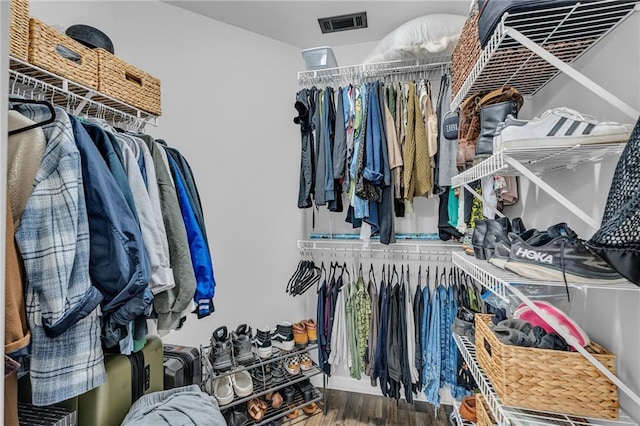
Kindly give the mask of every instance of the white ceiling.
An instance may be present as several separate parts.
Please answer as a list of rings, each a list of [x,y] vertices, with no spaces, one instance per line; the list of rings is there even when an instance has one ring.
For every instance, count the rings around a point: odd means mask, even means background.
[[[466,16],[471,0],[455,0],[437,1],[433,0],[407,1],[309,1],[305,0],[293,1],[246,1],[242,0],[230,1],[202,1],[174,0],[166,2],[190,11],[302,48],[307,48],[327,45],[335,46],[367,42],[379,40],[403,23],[420,16],[435,13],[450,13]],[[322,34],[317,19],[325,17],[348,14],[367,11],[368,28],[327,34]]]

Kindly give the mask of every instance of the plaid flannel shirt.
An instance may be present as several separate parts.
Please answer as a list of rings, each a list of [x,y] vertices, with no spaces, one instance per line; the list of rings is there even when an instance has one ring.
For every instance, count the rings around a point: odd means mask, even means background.
[[[56,121],[43,127],[47,142],[46,149],[34,182],[33,192],[27,203],[15,236],[25,267],[25,287],[26,311],[32,335],[30,373],[34,405],[50,405],[82,394],[104,383],[106,379],[100,337],[100,321],[96,307],[101,299],[100,293],[92,287],[89,275],[89,231],[79,153],[75,145],[69,118],[64,110],[56,108]],[[45,106],[24,104],[15,106],[19,112],[38,123],[50,117]],[[52,337],[52,329],[60,335]]]

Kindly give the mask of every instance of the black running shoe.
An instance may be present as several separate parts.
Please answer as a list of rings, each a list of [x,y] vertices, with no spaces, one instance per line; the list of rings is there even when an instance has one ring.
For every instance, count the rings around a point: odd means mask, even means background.
[[[510,235],[511,242],[510,257],[505,266],[507,270],[527,278],[551,281],[561,281],[586,284],[593,283],[621,283],[627,281],[599,257],[565,224],[558,224],[548,230],[547,235],[552,240],[540,245],[525,241],[520,237],[514,234]],[[559,235],[554,237],[556,231]]]

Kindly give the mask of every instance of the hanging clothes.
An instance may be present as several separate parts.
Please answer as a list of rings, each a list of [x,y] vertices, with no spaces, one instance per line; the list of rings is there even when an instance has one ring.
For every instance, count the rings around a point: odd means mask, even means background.
[[[386,344],[387,350],[388,374],[389,385],[389,396],[395,399],[400,399],[400,388],[403,381],[403,344],[401,331],[404,327],[401,322],[400,311],[400,285],[396,284],[390,289],[387,325],[387,340]]]
[[[406,140],[403,147],[404,179],[405,190],[404,197],[407,201],[412,202],[415,196],[426,196],[432,189],[432,182],[430,162],[430,157],[427,144],[427,137],[418,97],[416,93],[416,86],[414,82],[409,82],[408,87],[407,118],[407,125]]]
[[[374,377],[375,357],[377,346],[378,332],[380,312],[378,289],[375,280],[375,275],[373,272],[373,266],[372,266],[369,274],[368,293],[371,304],[371,312],[369,328],[369,339],[367,343],[367,351],[365,369],[365,374],[371,378],[371,385],[376,387],[377,381]]]
[[[329,355],[328,362],[335,367],[339,365],[345,365],[349,368],[351,368],[351,357],[349,349],[349,342],[347,332],[347,324],[345,300],[345,293],[347,292],[340,289],[337,296],[331,334],[331,352]]]
[[[413,302],[415,330],[414,336],[415,342],[415,349],[414,353],[415,361],[415,365],[418,375],[418,380],[414,383],[414,387],[413,389],[416,394],[421,391],[423,379],[422,358],[423,348],[422,344],[423,328],[423,314],[424,310],[423,299],[423,290],[421,289],[420,278],[420,273],[419,271],[418,279],[418,283],[414,297]]]
[[[349,295],[346,306],[349,347],[351,361],[350,372],[351,377],[358,380],[361,378],[362,364],[359,347],[358,335],[357,331],[358,323],[356,303],[357,297],[357,285],[355,281],[349,285]]]
[[[425,369],[428,363],[429,354],[428,353],[430,341],[429,340],[431,312],[431,302],[429,276],[429,270],[427,269],[425,288],[422,291],[423,306],[424,308],[422,313],[421,322],[422,322],[421,329],[422,333],[421,338],[421,347],[422,349],[421,354],[422,358],[421,367],[421,387],[425,388],[427,384],[426,369]]]
[[[439,288],[435,289],[431,302],[428,337],[425,363],[423,365],[425,384],[424,393],[427,401],[437,409],[440,404],[440,394],[439,396],[440,382],[441,356],[442,348],[440,344],[441,340],[440,333],[441,335],[440,318],[441,314],[440,309],[440,293]]]
[[[358,359],[360,363],[361,371],[365,371],[364,366],[366,365],[367,355],[367,347],[369,339],[370,325],[372,312],[371,307],[371,300],[368,292],[365,286],[362,275],[359,275],[355,285],[355,312],[358,354]]]
[[[313,132],[313,124],[312,117],[313,113],[311,105],[312,99],[312,92],[307,89],[302,89],[296,96],[296,101],[295,106],[298,111],[299,115],[294,122],[300,125],[301,139],[301,150],[300,173],[298,200],[298,208],[307,208],[312,206],[311,196],[313,192],[314,185],[315,167],[314,143]]]
[[[379,315],[378,331],[374,359],[374,363],[372,381],[379,380],[382,396],[388,396],[389,392],[388,379],[387,348],[388,314],[388,303],[387,299],[389,292],[389,287],[385,283],[385,275],[383,267],[382,278],[380,285],[379,307],[380,317]]]
[[[405,336],[407,351],[407,364],[411,379],[411,384],[417,384],[419,379],[419,374],[416,367],[415,358],[416,347],[415,344],[415,326],[413,301],[410,282],[409,268],[407,264],[406,278],[406,283],[403,278],[403,297],[405,302],[404,306],[406,319]],[[414,389],[411,385],[409,389]]]
[[[327,336],[325,332],[326,327],[325,320],[326,291],[327,289],[326,276],[325,279],[322,283],[318,292],[317,303],[317,313],[316,317],[318,336],[318,364],[323,373],[330,377],[331,373],[331,368],[329,362],[329,354],[326,350],[327,346]]]
[[[171,267],[174,273],[175,287],[157,295],[154,300],[154,309],[158,318],[158,330],[165,330],[175,329],[180,326],[183,313],[192,303],[196,287],[196,280],[193,265],[191,261],[190,254],[185,248],[189,247],[186,230],[173,181],[165,160],[166,156],[163,149],[157,144],[153,138],[147,135],[139,135],[149,150],[156,173],[159,196],[162,208],[161,212],[166,231],[169,248]]]
[[[100,341],[100,323],[96,307],[102,299],[100,292],[92,286],[89,274],[89,232],[80,157],[72,136],[73,130],[67,114],[57,107],[55,121],[42,127],[47,141],[46,149],[33,184],[33,191],[25,206],[15,238],[24,266],[26,312],[31,333],[30,374],[32,385],[32,398],[34,405],[51,405],[87,392],[105,382],[106,378]],[[32,121],[41,122],[50,117],[49,109],[41,105],[16,105],[15,109]],[[47,237],[47,233],[55,233],[57,238]]]

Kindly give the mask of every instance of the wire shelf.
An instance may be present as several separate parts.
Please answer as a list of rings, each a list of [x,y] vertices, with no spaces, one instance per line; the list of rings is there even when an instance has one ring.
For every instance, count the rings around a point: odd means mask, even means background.
[[[404,78],[410,78],[417,79],[416,75],[420,74],[423,75],[432,72],[442,72],[450,66],[451,56],[435,56],[427,60],[415,60],[393,61],[359,65],[339,67],[315,70],[303,71],[298,72],[298,82],[300,86],[326,85],[355,83],[356,84],[371,80],[384,79],[395,81],[399,81]]]
[[[371,253],[407,255],[433,255],[446,256],[448,261],[449,254],[453,251],[462,249],[460,244],[456,242],[432,241],[409,242],[395,243],[391,246],[382,244],[374,241],[343,240],[319,239],[317,240],[298,240],[298,248],[301,252],[308,251],[318,251]]]
[[[16,58],[10,57],[9,84],[9,92],[13,94],[21,94],[29,98],[47,100],[71,113],[78,115],[82,112],[92,116],[103,118],[113,123],[131,123],[138,129],[142,129],[147,124],[158,126],[158,117],[135,107],[74,82]]]
[[[458,187],[488,176],[496,175],[511,176],[522,174],[508,162],[510,158],[519,162],[536,175],[540,175],[551,172],[564,169],[571,169],[583,163],[596,162],[613,155],[618,155],[624,150],[626,140],[615,143],[611,143],[561,146],[547,146],[532,148],[506,147],[476,165],[452,178],[452,187]]]
[[[454,339],[464,360],[482,393],[485,397],[492,413],[498,425],[503,426],[519,425],[568,426],[607,425],[638,426],[627,414],[620,410],[619,420],[610,420],[582,417],[550,412],[528,410],[503,406],[498,396],[489,380],[477,363],[474,344],[470,342],[468,338],[460,336],[454,333]]]
[[[570,6],[541,9],[529,12],[505,13],[469,75],[452,101],[451,109],[455,110],[470,95],[483,90],[491,90],[507,85],[514,86],[524,95],[533,95],[543,87],[560,72],[557,68],[538,56],[509,36],[509,28],[513,28],[567,64],[571,64],[630,15],[637,6],[638,1],[597,0],[599,1],[580,2]]]
[[[280,408],[276,409],[272,407],[269,407],[264,417],[260,422],[256,422],[251,419],[247,420],[242,426],[254,426],[267,424],[288,414],[298,410],[298,416],[294,419],[285,419],[291,422],[286,424],[294,424],[307,419],[315,415],[322,413],[319,402],[322,402],[323,398],[322,392],[314,388],[312,400],[304,401],[303,397],[298,391],[295,396],[293,404],[283,404]],[[314,413],[308,414],[302,410],[304,407],[309,406],[315,402],[319,406]]]
[[[475,257],[459,253],[452,253],[452,263],[465,272],[471,277],[493,293],[504,300],[508,300],[507,294],[514,286],[525,285],[548,286],[556,286],[565,287],[564,282],[545,281],[528,279],[496,267],[488,262],[476,259]],[[629,282],[618,284],[581,284],[568,282],[569,287],[582,288],[594,288],[618,290],[640,291],[639,287]]]

